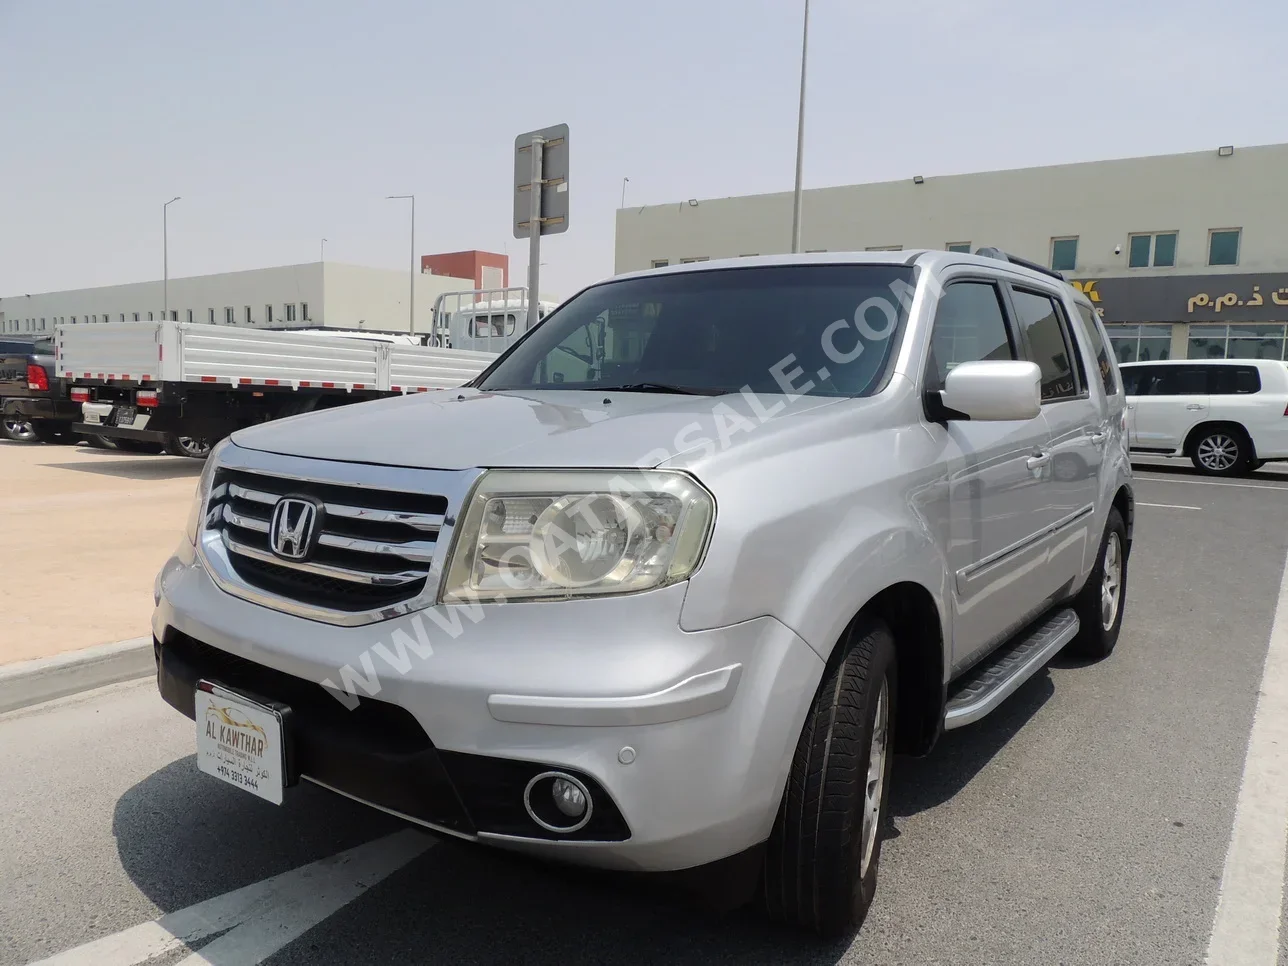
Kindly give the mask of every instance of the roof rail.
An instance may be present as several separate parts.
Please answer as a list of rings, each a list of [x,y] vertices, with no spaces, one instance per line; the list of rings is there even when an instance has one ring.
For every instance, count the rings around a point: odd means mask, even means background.
[[[976,256],[988,257],[1004,261],[1030,269],[1065,282],[1065,277],[1061,272],[1024,258],[1007,253],[995,247],[981,247],[975,251]]]

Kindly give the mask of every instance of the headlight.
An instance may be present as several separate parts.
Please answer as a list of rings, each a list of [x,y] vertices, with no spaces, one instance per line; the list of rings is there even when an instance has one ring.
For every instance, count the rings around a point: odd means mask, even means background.
[[[461,515],[443,594],[444,598],[564,598],[638,592],[685,579],[696,569],[704,552],[715,515],[712,495],[686,474],[661,471],[522,471],[498,470],[485,473]]]
[[[198,541],[204,506],[209,495],[220,452],[229,444],[227,439],[214,446],[208,456],[197,486],[186,524],[186,535],[189,543],[195,546]]]

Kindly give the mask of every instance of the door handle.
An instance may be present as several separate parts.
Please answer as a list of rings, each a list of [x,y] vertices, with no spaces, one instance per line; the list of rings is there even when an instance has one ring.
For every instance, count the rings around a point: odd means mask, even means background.
[[[1192,403],[1186,405],[1186,409],[1194,411],[1200,411],[1205,408],[1202,404]]]
[[[1044,452],[1035,455],[1027,459],[1026,464],[1029,469],[1035,471],[1047,466],[1051,461],[1051,454]]]
[[[1090,439],[1093,444],[1098,445],[1102,444],[1107,438],[1107,432],[1099,431],[1101,432],[1093,432],[1088,434]]]

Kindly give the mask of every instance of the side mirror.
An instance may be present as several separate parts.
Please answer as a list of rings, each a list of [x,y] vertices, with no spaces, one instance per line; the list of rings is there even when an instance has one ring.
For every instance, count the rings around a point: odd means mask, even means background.
[[[1027,361],[998,360],[963,362],[948,372],[940,397],[945,407],[971,420],[990,421],[1029,420],[1037,417],[1041,411],[1041,371],[1035,363]]]

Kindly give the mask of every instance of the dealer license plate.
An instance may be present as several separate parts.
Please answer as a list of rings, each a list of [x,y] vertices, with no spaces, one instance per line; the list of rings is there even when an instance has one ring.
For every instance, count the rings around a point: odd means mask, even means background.
[[[207,682],[201,682],[196,693],[195,710],[197,761],[199,770],[275,804],[282,804],[284,783],[284,729],[280,711],[252,701]]]
[[[115,412],[115,425],[120,426],[132,426],[136,418],[136,410],[132,407],[128,407],[122,406],[117,408]]]

